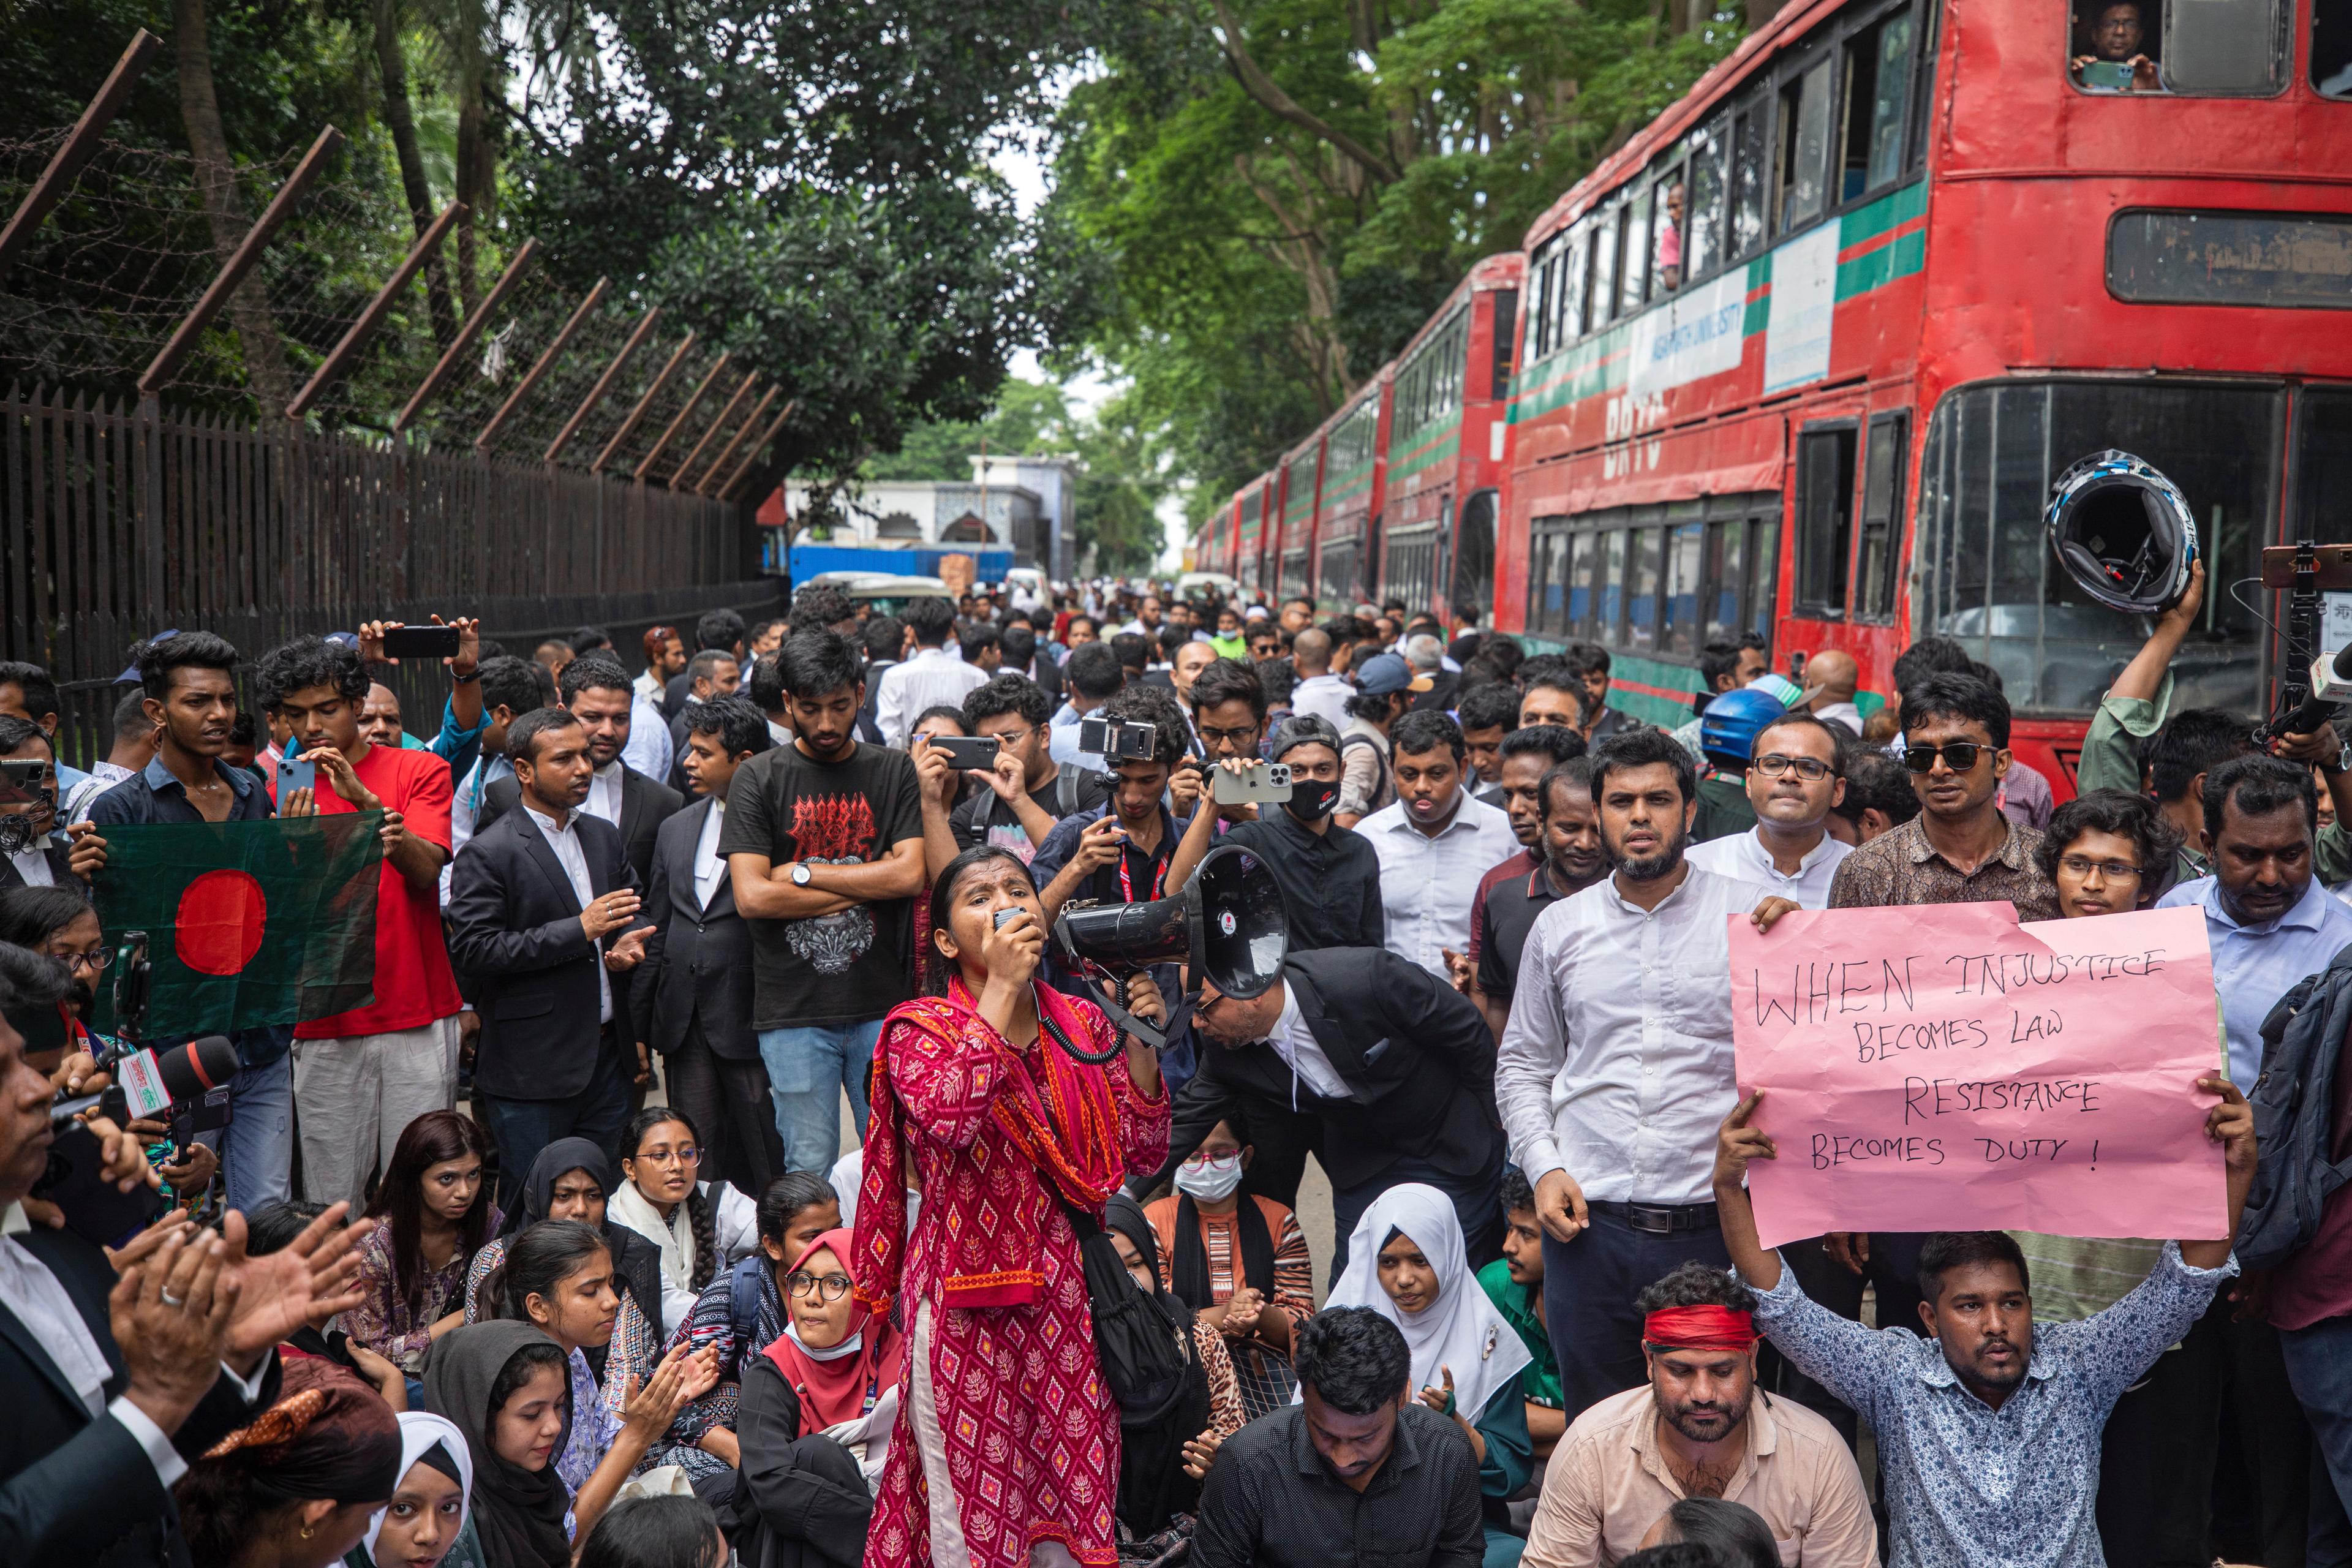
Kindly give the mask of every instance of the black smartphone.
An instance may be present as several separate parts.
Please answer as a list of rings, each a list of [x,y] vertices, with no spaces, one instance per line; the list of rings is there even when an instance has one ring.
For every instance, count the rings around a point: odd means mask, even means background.
[[[383,650],[386,658],[436,658],[456,657],[459,650],[459,631],[457,627],[425,625],[386,628],[383,636]]]
[[[125,1194],[102,1177],[103,1152],[97,1137],[79,1122],[58,1133],[50,1149],[47,1171],[32,1190],[34,1194],[56,1205],[63,1213],[66,1227],[85,1240],[100,1246],[115,1246],[152,1219],[163,1206],[159,1194],[142,1184]]]
[[[992,771],[1001,749],[1001,739],[992,736],[977,737],[928,737],[930,747],[947,753],[951,766],[964,770]]]

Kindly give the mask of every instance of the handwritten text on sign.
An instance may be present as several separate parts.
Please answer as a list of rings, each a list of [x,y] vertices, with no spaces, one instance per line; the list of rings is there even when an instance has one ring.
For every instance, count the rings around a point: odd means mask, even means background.
[[[1730,924],[1735,1034],[1739,1087],[1767,1091],[1756,1122],[1775,1139],[1779,1158],[1751,1164],[1749,1184],[1762,1241],[1767,1247],[1831,1232],[2020,1228],[2084,1237],[2210,1237],[2225,1233],[2222,1155],[2201,1130],[2212,1099],[2192,1086],[2221,1068],[2210,955],[2201,910],[2189,908],[2019,925],[2007,903],[1790,912],[1762,935],[1744,918]]]

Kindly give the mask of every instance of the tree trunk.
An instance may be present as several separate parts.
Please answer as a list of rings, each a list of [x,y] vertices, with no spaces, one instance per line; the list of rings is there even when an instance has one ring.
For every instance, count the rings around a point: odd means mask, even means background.
[[[195,180],[218,258],[224,267],[252,226],[235,179],[236,175],[218,108],[209,55],[204,0],[173,0],[177,79],[184,121],[194,156]],[[259,276],[250,274],[227,301],[227,315],[240,341],[249,385],[266,418],[282,417],[292,395],[283,345]]]
[[[496,195],[496,154],[487,134],[485,106],[490,71],[482,37],[487,21],[475,0],[461,0],[457,30],[459,59],[458,113],[455,176],[457,199],[466,205],[456,225],[457,247],[457,288],[468,315],[481,300],[479,225],[491,216]]]
[[[374,43],[383,87],[384,118],[393,138],[404,191],[415,232],[420,238],[429,230],[436,216],[416,134],[404,58],[393,0],[373,0]],[[446,269],[437,248],[426,260],[425,271],[436,345],[445,349],[455,338],[458,323],[452,305]]]

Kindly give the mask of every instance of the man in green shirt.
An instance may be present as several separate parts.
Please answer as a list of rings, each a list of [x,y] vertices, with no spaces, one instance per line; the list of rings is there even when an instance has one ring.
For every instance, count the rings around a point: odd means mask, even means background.
[[[1531,1358],[1519,1375],[1533,1456],[1538,1460],[1548,1458],[1566,1429],[1563,1395],[1557,1363],[1544,1318],[1543,1295],[1544,1271],[1540,1228],[1530,1184],[1516,1166],[1507,1166],[1501,1176],[1499,1200],[1507,1221],[1502,1245],[1504,1256],[1481,1268],[1475,1277],[1484,1291],[1523,1342]]]

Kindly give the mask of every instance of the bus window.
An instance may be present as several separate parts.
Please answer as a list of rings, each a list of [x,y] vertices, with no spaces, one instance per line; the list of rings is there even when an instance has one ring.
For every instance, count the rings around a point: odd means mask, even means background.
[[[2094,92],[2161,91],[2156,30],[2146,24],[2155,0],[2087,0],[2074,15],[2070,71],[2077,85]]]
[[[2352,98],[2352,0],[2313,0],[2310,28],[2310,79],[2314,89],[2324,95],[2335,98]]]
[[[2173,480],[2194,506],[2210,584],[2254,577],[2277,504],[2283,397],[2277,389],[2172,383],[2021,382],[1958,388],[1937,404],[1926,439],[1914,558],[1920,565],[1913,608],[1914,635],[1935,632],[1957,637],[2001,674],[2011,704],[2025,712],[2088,713],[2149,632],[2148,623],[2090,602],[2051,555],[2042,514],[2053,479],[2081,457],[2112,447],[2138,454]],[[2209,591],[2198,628],[2174,660],[2175,706],[2256,710],[2264,703],[2261,626],[2233,595]]]
[[[1908,144],[1907,171],[1916,173],[1924,167],[1927,149],[1930,112],[1933,102],[1941,0],[1924,0],[1921,36],[1917,51],[1916,85],[1911,95],[1911,124],[1907,138]]]
[[[1748,627],[1765,639],[1769,648],[1776,626],[1779,554],[1780,518],[1775,514],[1758,518],[1749,543],[1748,607]]]
[[[1684,250],[1684,277],[1694,278],[1705,275],[1717,260],[1725,220],[1723,164],[1727,119],[1720,115],[1691,138],[1687,231]]]
[[[1907,429],[1907,416],[1898,412],[1872,419],[1865,460],[1855,607],[1857,619],[1886,625],[1894,619],[1901,566],[1902,494],[1904,487]]]
[[[1797,481],[1797,613],[1824,619],[1843,618],[1846,606],[1853,521],[1853,497],[1857,433],[1851,426],[1807,430],[1800,437]]]
[[[1833,80],[1826,60],[1782,86],[1780,96],[1778,203],[1780,232],[1787,233],[1819,217],[1824,210]]]
[[[1599,554],[1599,535],[1589,531],[1570,535],[1565,542],[1566,564],[1563,569],[1568,588],[1567,614],[1559,627],[1567,637],[1588,637],[1592,634],[1592,621],[1597,596],[1593,582],[1594,563]]]
[[[1662,574],[1662,530],[1653,527],[1633,529],[1631,570],[1627,579],[1626,619],[1621,645],[1632,651],[1654,651],[1657,646],[1658,598]]]
[[[1549,296],[1560,265],[1562,246],[1556,241],[1538,259],[1533,269],[1528,288],[1528,330],[1526,350],[1529,361],[1539,359],[1550,352],[1552,321],[1549,307]],[[1498,326],[1497,338],[1502,335]]]
[[[1685,165],[1678,164],[1659,177],[1653,250],[1654,259],[1648,293],[1652,300],[1671,292],[1681,285],[1687,218],[1687,189]]]
[[[1699,651],[1697,632],[1701,608],[1700,578],[1705,542],[1705,525],[1696,521],[1672,526],[1667,534],[1665,597],[1660,647],[1664,652],[1693,657]]]
[[[1620,207],[1603,215],[1595,226],[1592,270],[1590,280],[1588,330],[1597,330],[1607,323],[1613,313],[1618,257],[1622,247],[1623,207]]]
[[[1647,281],[1653,189],[1645,184],[1623,211],[1621,288],[1616,315],[1627,315],[1639,307],[1644,300]]]
[[[1580,222],[1570,234],[1563,256],[1563,279],[1556,295],[1559,321],[1554,341],[1563,346],[1580,338],[1584,330],[1584,309],[1591,225]]]
[[[2342,498],[2352,491],[2352,390],[2340,388],[2306,389],[2299,398],[2295,455],[2292,471],[2295,474],[2294,510],[2290,521],[2289,537],[2341,540],[2346,534],[2342,519]]]
[[[1706,577],[1708,608],[1705,631],[1705,641],[1737,641],[1742,629],[1741,595],[1745,584],[1742,566],[1747,522],[1742,519],[1715,521],[1708,526]]]
[[[1907,12],[1896,14],[1849,41],[1846,47],[1844,112],[1839,199],[1846,202],[1891,183],[1900,173],[1910,83],[1912,19]]]
[[[1767,151],[1766,100],[1758,93],[1737,111],[1731,140],[1730,225],[1726,259],[1734,259],[1752,254],[1763,240],[1766,230]]]
[[[1611,530],[1602,536],[1603,545],[1594,557],[1594,602],[1598,609],[1591,631],[1591,641],[1612,642],[1619,640],[1622,620],[1627,548],[1625,530]]]
[[[2283,85],[2284,63],[2284,0],[2168,0],[2163,17],[2160,71],[2166,89],[2178,93],[2230,96],[2262,95],[2274,92]]]

